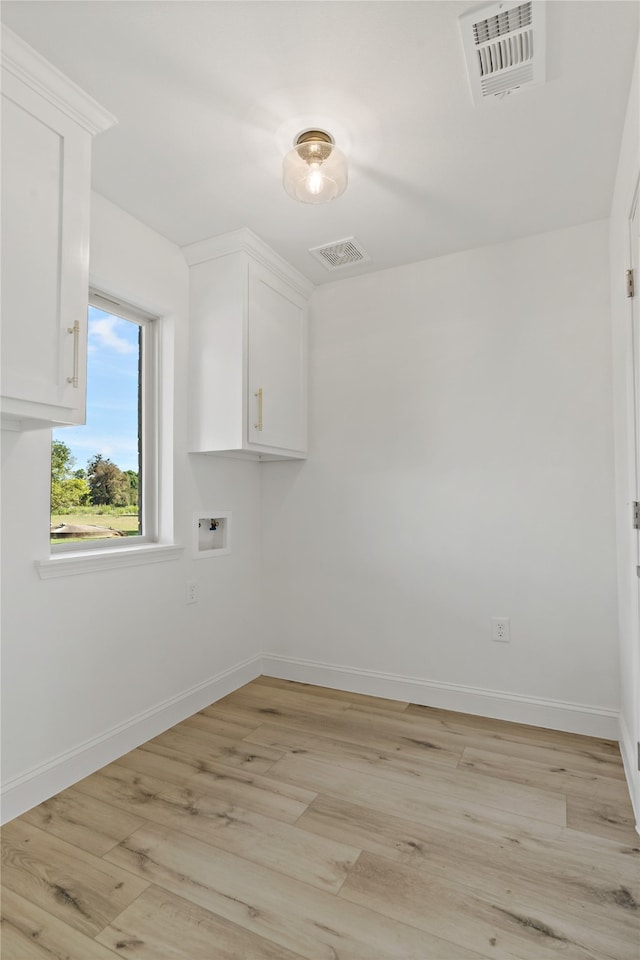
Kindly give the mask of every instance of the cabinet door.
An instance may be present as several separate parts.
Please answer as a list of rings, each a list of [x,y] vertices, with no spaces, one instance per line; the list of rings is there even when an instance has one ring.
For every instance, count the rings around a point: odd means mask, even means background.
[[[306,301],[291,288],[260,265],[251,262],[249,277],[248,324],[248,442],[256,445],[305,452],[307,445],[306,381],[307,377]]]
[[[88,238],[90,175],[90,135],[10,73],[3,71],[2,128],[2,411],[12,417],[63,423],[84,423],[85,409],[86,337],[88,282]]]

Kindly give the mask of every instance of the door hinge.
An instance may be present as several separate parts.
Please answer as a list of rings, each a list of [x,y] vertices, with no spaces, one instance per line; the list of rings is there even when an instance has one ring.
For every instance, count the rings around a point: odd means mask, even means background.
[[[627,298],[631,298],[635,296],[634,273],[634,269],[628,269],[625,274],[626,278],[626,292]]]
[[[632,502],[632,519],[633,529],[640,530],[640,502]]]

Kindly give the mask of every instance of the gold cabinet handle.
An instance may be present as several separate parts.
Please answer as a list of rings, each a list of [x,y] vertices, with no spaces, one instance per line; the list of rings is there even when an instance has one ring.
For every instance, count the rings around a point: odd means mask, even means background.
[[[263,431],[263,388],[259,388],[253,395],[258,399],[258,421],[253,427],[259,431]]]
[[[78,388],[79,384],[79,339],[80,327],[79,322],[77,319],[72,327],[68,327],[66,331],[70,334],[73,334],[73,373],[71,377],[67,377],[67,383],[72,384],[73,388]]]

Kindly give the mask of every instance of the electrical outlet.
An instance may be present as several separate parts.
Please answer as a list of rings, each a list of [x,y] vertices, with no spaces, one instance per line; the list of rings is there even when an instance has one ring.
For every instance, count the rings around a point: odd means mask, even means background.
[[[198,583],[195,581],[191,581],[186,584],[185,602],[188,604],[192,604],[198,602]]]
[[[510,642],[510,622],[509,618],[499,617],[492,617],[491,621],[492,625],[492,640],[499,642]]]

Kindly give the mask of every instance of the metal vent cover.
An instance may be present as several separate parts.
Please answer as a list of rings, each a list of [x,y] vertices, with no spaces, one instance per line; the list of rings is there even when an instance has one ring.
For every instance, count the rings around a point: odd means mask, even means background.
[[[365,262],[371,259],[359,242],[354,236],[336,241],[309,249],[309,252],[329,270],[336,270],[351,266],[355,264]]]
[[[503,97],[524,87],[543,83],[545,79],[545,3],[541,0],[527,0],[523,3],[516,0],[505,0],[478,8],[460,16],[459,20],[469,79],[475,104],[492,97]]]
[[[479,45],[522,29],[531,25],[532,17],[531,2],[525,2],[513,8],[501,11],[473,24],[474,42]]]

